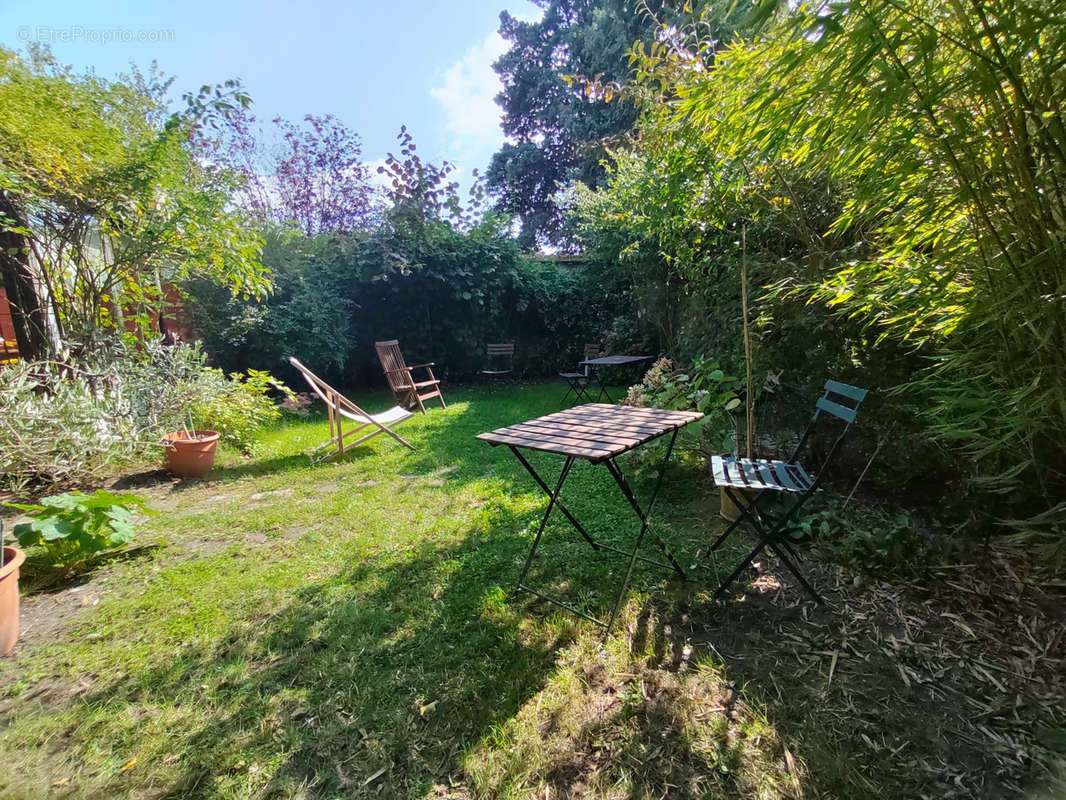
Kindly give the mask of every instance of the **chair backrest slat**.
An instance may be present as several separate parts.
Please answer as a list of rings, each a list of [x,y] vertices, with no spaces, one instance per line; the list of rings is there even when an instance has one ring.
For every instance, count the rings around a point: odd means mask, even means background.
[[[842,420],[849,425],[855,422],[859,407],[867,395],[867,390],[834,380],[827,380],[825,384],[825,393],[816,403],[814,418],[815,422],[823,411]]]
[[[512,341],[511,343],[489,344],[486,345],[487,355],[492,356],[514,356],[515,345]]]
[[[375,341],[375,348],[384,371],[389,385],[393,391],[409,389],[411,387],[405,361],[397,340]]]
[[[816,408],[810,422],[788,460],[793,463],[805,447],[823,412],[840,420],[845,424],[826,458],[826,464],[831,460],[844,436],[857,418],[859,407],[867,395],[867,390],[832,380],[827,380],[825,384],[825,393],[816,402]]]
[[[868,394],[867,390],[846,384],[831,379],[826,381],[825,388],[826,392],[843,396],[851,399],[860,404]]]
[[[854,422],[857,415],[856,409],[851,409],[830,400],[825,397],[820,397],[816,403],[817,408],[839,418],[850,424]]]

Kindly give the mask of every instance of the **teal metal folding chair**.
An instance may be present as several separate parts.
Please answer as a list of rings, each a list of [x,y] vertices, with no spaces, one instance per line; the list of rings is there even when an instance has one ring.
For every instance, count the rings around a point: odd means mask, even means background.
[[[799,558],[788,543],[787,530],[799,511],[816,490],[851,426],[856,420],[858,409],[867,394],[866,390],[828,379],[823,397],[817,400],[814,415],[788,461],[715,456],[710,459],[711,474],[715,482],[740,510],[740,514],[707,550],[710,557],[742,522],[746,521],[758,535],[758,544],[719,586],[716,594],[721,597],[727,588],[754,560],[766,547],[773,551],[809,594],[819,602],[823,602],[792,561]],[[812,477],[797,459],[817,426],[829,416],[843,423],[816,477]],[[797,499],[784,515],[774,518],[759,507],[761,501],[776,493],[794,494]],[[757,490],[753,501],[744,499],[742,490]]]

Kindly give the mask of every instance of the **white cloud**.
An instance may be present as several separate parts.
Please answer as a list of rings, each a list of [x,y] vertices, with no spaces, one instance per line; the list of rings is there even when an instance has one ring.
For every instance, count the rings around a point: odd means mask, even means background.
[[[494,98],[503,88],[491,65],[508,49],[508,45],[496,31],[483,40],[469,48],[463,56],[444,73],[442,85],[430,89],[431,96],[441,105],[445,115],[445,128],[454,138],[452,145],[458,158],[463,159],[495,150],[504,140],[500,127],[501,111]]]

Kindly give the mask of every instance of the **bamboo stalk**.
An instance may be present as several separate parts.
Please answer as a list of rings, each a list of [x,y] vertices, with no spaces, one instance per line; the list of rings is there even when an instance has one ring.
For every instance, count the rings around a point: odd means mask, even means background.
[[[746,223],[742,226],[741,259],[741,277],[743,328],[746,368],[746,390],[745,395],[746,417],[746,454],[748,459],[752,459],[754,432],[754,403],[752,381],[752,358],[749,325],[748,295],[746,249]]]

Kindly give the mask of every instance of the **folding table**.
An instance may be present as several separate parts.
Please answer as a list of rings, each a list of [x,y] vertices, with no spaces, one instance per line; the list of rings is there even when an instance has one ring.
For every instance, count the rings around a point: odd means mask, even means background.
[[[606,389],[606,385],[603,379],[603,368],[636,364],[649,360],[652,356],[628,355],[621,354],[589,358],[579,363],[579,366],[596,367],[596,377],[600,390],[596,397],[597,401],[605,397],[609,402],[613,401]]]
[[[669,563],[646,558],[639,551],[650,526],[650,517],[679,429],[702,417],[702,413],[648,408],[639,408],[595,403],[583,405],[478,435],[492,446],[506,445],[550,499],[517,582],[517,587],[604,627],[609,632],[619,612],[635,561],[639,559],[673,571],[683,579],[687,577],[659,535],[652,531],[652,536]],[[610,618],[604,622],[558,599],[539,592],[523,583],[529,570],[551,514],[556,507],[594,550],[621,554],[629,560]],[[573,465],[579,457],[593,464],[604,464],[642,524],[631,550],[623,550],[594,539],[558,498]],[[670,441],[647,506],[642,508],[616,461],[623,453],[668,434]],[[522,449],[555,453],[566,457],[553,491],[521,453]]]

